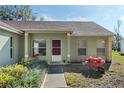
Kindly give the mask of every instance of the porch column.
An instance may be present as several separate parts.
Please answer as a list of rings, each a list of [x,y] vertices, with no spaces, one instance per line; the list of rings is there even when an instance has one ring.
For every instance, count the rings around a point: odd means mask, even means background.
[[[108,55],[108,59],[109,61],[112,60],[112,37],[109,36],[107,40],[108,44],[107,43],[108,50],[107,48],[108,52],[107,50]]]
[[[70,61],[70,33],[67,33],[67,61],[71,62]]]
[[[25,54],[25,58],[27,59],[29,57],[28,52],[28,33],[25,33],[25,40],[24,38],[25,42],[25,48],[24,46]]]

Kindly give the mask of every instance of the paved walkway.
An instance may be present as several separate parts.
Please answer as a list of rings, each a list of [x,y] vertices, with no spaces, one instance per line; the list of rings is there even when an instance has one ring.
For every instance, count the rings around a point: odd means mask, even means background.
[[[58,65],[54,66],[50,66],[48,70],[48,74],[44,85],[44,88],[63,88],[67,87],[66,82],[64,76],[63,70],[62,66]]]

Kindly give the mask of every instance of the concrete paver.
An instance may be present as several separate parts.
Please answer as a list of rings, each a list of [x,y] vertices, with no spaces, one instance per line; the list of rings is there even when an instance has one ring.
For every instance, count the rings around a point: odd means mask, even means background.
[[[44,85],[44,88],[63,88],[67,87],[67,86],[64,75],[62,66],[50,66],[48,70],[48,74]]]

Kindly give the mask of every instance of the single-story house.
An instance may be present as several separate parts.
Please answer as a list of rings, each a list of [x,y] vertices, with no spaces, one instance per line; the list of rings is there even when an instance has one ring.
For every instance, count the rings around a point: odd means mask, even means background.
[[[123,55],[124,55],[124,38],[122,38],[120,42],[120,54]]]
[[[90,56],[97,57],[101,57],[109,61],[113,60],[112,59],[112,38],[114,34],[108,30],[101,26],[95,23],[90,21],[86,22],[72,21],[0,21],[0,65],[5,65],[14,63],[19,62],[22,58],[26,58],[31,57],[38,56],[42,59],[40,60],[45,60],[48,62],[61,62],[66,61],[64,62],[71,61],[81,61]]]

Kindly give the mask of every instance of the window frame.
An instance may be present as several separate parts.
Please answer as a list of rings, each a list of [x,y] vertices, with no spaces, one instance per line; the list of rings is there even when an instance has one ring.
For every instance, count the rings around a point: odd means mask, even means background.
[[[106,53],[106,44],[105,39],[98,39],[102,41],[100,42],[104,41],[104,46],[100,47],[99,48],[98,41],[97,39],[96,43],[97,46],[96,51],[97,57],[105,57]],[[104,53],[98,53],[98,49],[104,49]],[[100,55],[99,56],[99,54],[100,54]]]
[[[33,39],[32,42],[32,55],[35,56],[37,55],[37,54],[34,54],[34,49],[38,49],[38,55],[39,56],[46,56],[47,54],[47,44],[46,39]],[[44,48],[43,46],[41,47],[37,46],[39,47],[34,47],[34,40],[39,40],[40,41],[45,40],[46,46]],[[39,52],[39,49],[45,49],[45,55],[41,55]]]
[[[87,56],[87,44],[88,46],[87,41],[86,39],[78,39],[77,42],[77,51],[76,49],[77,53],[77,56]],[[80,48],[81,49],[86,49],[86,55],[79,55],[78,49]],[[86,46],[84,47],[80,47],[79,43],[82,41],[86,41]]]

